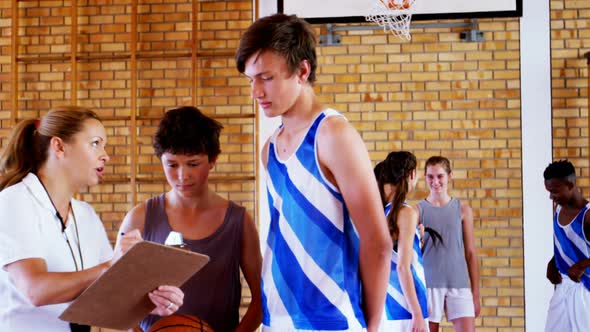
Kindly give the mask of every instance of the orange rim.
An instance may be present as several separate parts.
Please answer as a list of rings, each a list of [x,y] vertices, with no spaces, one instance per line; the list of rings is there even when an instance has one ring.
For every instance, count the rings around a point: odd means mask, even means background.
[[[399,3],[395,3],[395,1],[393,0],[389,0],[387,5],[389,9],[398,10],[409,9],[410,7],[410,0],[403,0],[401,4]]]

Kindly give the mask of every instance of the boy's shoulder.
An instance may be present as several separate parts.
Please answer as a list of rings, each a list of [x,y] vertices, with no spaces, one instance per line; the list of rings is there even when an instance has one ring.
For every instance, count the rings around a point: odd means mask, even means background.
[[[318,146],[320,147],[320,151],[327,152],[331,154],[333,153],[342,154],[340,153],[354,152],[354,149],[362,139],[357,131],[348,121],[344,116],[328,116],[323,119],[321,124],[318,129],[316,138]]]
[[[571,214],[576,215],[585,210],[590,209],[590,203],[585,204],[581,206],[565,205],[557,205],[555,211],[560,213],[561,214],[565,214],[569,215]],[[586,213],[587,217],[588,213]]]
[[[334,134],[341,133],[342,130],[346,130],[351,128],[354,129],[345,116],[341,113],[333,109],[328,108],[324,110],[319,114],[323,116],[321,119],[321,124],[318,130],[321,135],[330,134]]]
[[[586,203],[585,205],[581,206],[561,205],[557,205],[553,214],[554,218],[559,224],[564,225],[570,224],[573,220],[578,219],[578,221],[581,214],[582,218],[581,222],[586,225],[590,225],[590,213],[587,211],[590,210],[590,203]]]
[[[586,202],[585,206],[581,209],[579,210],[581,211],[585,209],[586,211],[584,217],[584,223],[590,226],[590,212],[587,210],[590,210],[590,201],[589,203],[587,199]]]

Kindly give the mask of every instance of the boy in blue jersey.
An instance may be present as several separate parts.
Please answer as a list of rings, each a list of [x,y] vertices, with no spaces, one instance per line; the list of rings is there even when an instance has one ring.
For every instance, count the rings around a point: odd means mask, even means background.
[[[242,36],[236,56],[237,69],[249,78],[253,97],[268,117],[281,116],[282,124],[265,144],[262,150],[262,162],[269,175],[266,180],[270,212],[270,224],[263,261],[262,281],[263,299],[263,331],[377,331],[383,310],[388,279],[392,243],[390,239],[368,153],[361,137],[341,114],[322,105],[314,93],[313,85],[317,64],[315,48],[316,40],[310,25],[295,16],[277,14],[256,20]]]
[[[553,223],[554,231],[554,257],[549,261],[547,269],[547,277],[556,287],[555,291],[550,303],[545,331],[587,331],[590,326],[590,220],[587,211],[590,206],[588,200],[584,198],[576,185],[576,178],[574,166],[568,160],[560,160],[550,164],[544,171],[545,186],[555,204],[555,210]]]

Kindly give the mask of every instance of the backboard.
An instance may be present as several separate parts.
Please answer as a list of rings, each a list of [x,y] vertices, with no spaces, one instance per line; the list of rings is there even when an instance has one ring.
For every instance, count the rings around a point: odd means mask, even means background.
[[[522,16],[522,0],[417,0],[414,6],[414,13],[411,20],[445,19],[462,18],[507,17],[517,17]],[[279,13],[295,14],[311,23],[338,23],[365,22],[365,16],[368,10],[376,0],[277,0],[277,8]]]

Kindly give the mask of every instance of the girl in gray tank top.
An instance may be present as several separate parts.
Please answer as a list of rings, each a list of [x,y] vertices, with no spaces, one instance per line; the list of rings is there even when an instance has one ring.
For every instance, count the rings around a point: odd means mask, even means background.
[[[423,250],[424,266],[426,273],[426,283],[428,288],[470,288],[469,275],[465,258],[464,249],[460,201],[452,197],[450,202],[444,206],[433,206],[426,199],[422,200],[418,203],[420,220],[424,227],[430,227],[441,235],[442,241],[434,243],[433,239],[427,231],[424,236],[424,245]]]
[[[424,237],[423,258],[429,304],[430,332],[437,332],[444,310],[448,320],[453,322],[456,331],[475,331],[475,319],[479,314],[480,309],[479,290],[479,275],[473,230],[473,214],[470,206],[450,196],[448,192],[448,185],[452,174],[449,159],[439,156],[432,156],[426,162],[425,176],[427,185],[430,191],[428,197],[418,203],[419,219],[426,229],[432,229],[441,236],[441,241],[435,241],[427,231]]]

